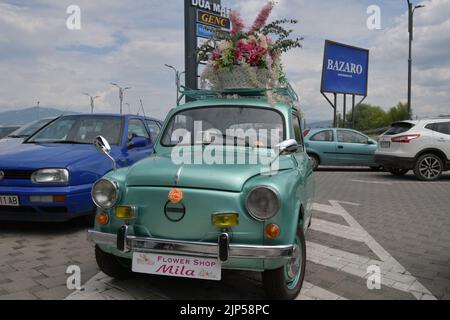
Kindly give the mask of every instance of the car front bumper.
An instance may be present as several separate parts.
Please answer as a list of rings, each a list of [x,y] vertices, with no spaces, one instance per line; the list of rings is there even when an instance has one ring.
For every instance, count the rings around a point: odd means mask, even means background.
[[[219,236],[218,243],[192,242],[186,241],[168,240],[131,236],[119,231],[118,234],[103,233],[93,230],[88,230],[88,239],[100,245],[106,245],[116,247],[123,252],[134,252],[155,253],[203,257],[218,258],[223,262],[229,259],[245,259],[288,260],[296,257],[298,250],[296,245],[267,246],[230,244],[221,240],[221,236],[226,234]]]
[[[414,158],[401,157],[389,155],[381,154],[375,154],[375,162],[376,164],[384,166],[386,168],[394,168],[409,169],[413,168],[414,164]]]
[[[35,186],[31,187],[27,186],[14,186],[0,185],[0,195],[15,196],[19,197],[19,206],[15,207],[0,206],[0,221],[50,221],[55,222],[66,221],[84,215],[92,214],[94,210],[94,205],[91,199],[90,191],[92,186],[89,184],[76,186],[61,186],[49,187]],[[60,203],[52,202],[40,202],[32,201],[32,196],[54,196],[52,195],[65,196],[65,201]]]

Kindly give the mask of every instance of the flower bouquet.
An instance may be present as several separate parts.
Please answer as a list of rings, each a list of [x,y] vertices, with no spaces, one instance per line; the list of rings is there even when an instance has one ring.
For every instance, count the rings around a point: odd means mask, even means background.
[[[201,76],[201,88],[209,87],[213,89],[263,88],[274,88],[284,85],[286,81],[281,60],[281,54],[291,49],[301,47],[302,38],[291,38],[292,30],[286,30],[282,25],[287,24],[297,24],[296,20],[283,19],[266,24],[269,17],[274,7],[274,2],[269,1],[261,10],[253,25],[246,32],[244,22],[238,12],[231,12],[230,17],[232,24],[232,31],[227,35],[217,34],[216,39],[208,42],[199,48],[199,57],[201,61],[209,61]]]

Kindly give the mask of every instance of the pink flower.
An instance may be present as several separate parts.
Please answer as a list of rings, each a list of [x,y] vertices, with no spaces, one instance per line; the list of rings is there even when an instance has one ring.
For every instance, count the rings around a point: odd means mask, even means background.
[[[252,27],[251,26],[250,33],[252,33],[258,31],[265,26],[266,22],[272,11],[274,6],[272,2],[269,2],[262,8]]]
[[[232,11],[230,14],[230,19],[232,23],[232,29],[230,33],[230,34],[232,37],[236,34],[243,31],[243,30],[245,26],[243,21],[239,13],[240,12]]]

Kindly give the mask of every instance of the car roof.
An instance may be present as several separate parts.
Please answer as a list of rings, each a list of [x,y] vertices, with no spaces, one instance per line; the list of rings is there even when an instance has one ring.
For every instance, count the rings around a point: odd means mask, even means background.
[[[154,118],[146,116],[139,115],[125,114],[105,113],[90,113],[86,114],[82,113],[83,114],[77,114],[63,115],[60,117],[81,117],[100,116],[113,117],[132,118],[139,118],[148,120],[152,120],[156,121],[161,122],[161,120]]]

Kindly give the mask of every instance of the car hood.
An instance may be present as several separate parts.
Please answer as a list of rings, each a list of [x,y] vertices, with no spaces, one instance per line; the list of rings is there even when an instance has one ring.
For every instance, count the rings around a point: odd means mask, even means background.
[[[79,161],[83,161],[95,155],[98,156],[98,153],[93,145],[53,144],[42,144],[20,143],[10,143],[0,144],[0,168],[34,169],[45,168],[66,168]]]
[[[164,154],[156,154],[146,159],[141,161],[130,168],[127,174],[126,181],[127,186],[140,186],[173,187],[207,189],[240,192],[247,181],[253,177],[268,172],[268,167],[267,162],[260,164],[175,164],[169,152]],[[294,162],[288,157],[283,156],[274,168],[278,170],[284,170],[293,168]],[[200,155],[201,151],[191,151],[193,159]],[[243,153],[248,155],[250,151],[238,151],[238,155]]]

